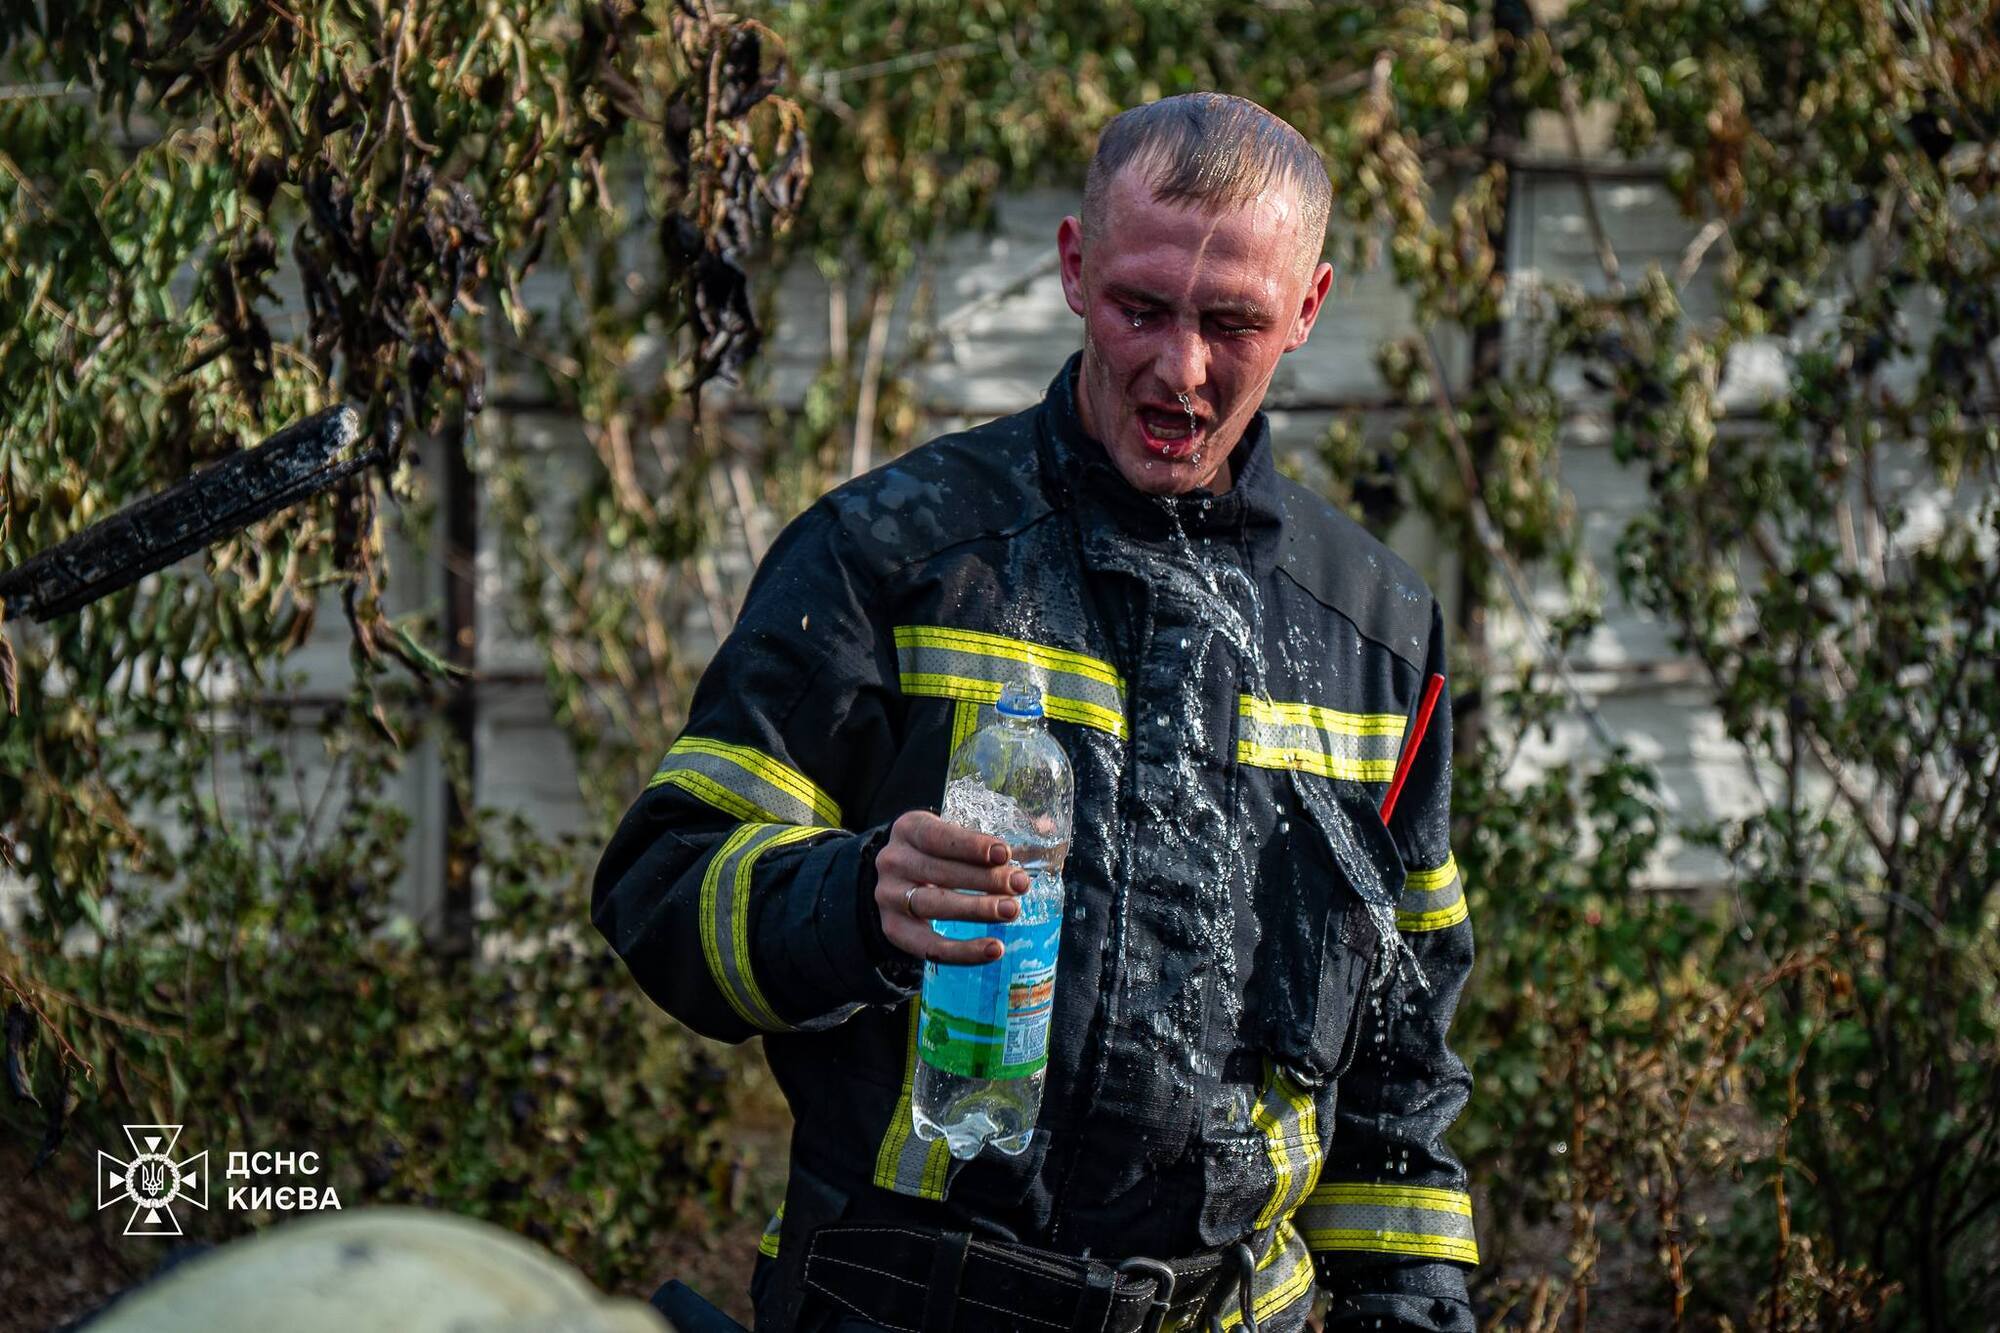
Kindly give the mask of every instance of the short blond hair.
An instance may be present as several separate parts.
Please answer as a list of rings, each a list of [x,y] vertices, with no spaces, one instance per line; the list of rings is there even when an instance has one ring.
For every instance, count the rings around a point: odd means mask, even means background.
[[[1331,203],[1331,185],[1324,161],[1303,135],[1285,121],[1248,99],[1222,93],[1200,92],[1171,97],[1123,111],[1104,128],[1088,168],[1082,214],[1085,244],[1102,233],[1110,183],[1129,166],[1142,172],[1156,199],[1219,210],[1248,204],[1273,185],[1290,184],[1299,198],[1303,261],[1308,267],[1322,252]]]

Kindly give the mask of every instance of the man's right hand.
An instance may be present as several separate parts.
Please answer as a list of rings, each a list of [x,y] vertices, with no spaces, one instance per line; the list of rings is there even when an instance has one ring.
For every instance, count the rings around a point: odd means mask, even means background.
[[[1029,889],[1029,875],[1010,863],[1010,850],[1003,840],[947,821],[921,809],[900,816],[891,827],[889,840],[877,854],[875,900],[887,940],[914,958],[950,964],[981,964],[1000,958],[1004,946],[994,937],[952,941],[934,931],[929,923],[936,919],[990,923],[1012,922],[1020,913],[1018,897]]]

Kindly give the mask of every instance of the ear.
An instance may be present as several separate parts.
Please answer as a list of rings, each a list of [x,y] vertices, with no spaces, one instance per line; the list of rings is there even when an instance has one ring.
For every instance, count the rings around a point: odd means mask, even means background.
[[[1317,264],[1301,298],[1300,306],[1283,351],[1290,352],[1303,345],[1307,340],[1330,288],[1333,267],[1323,260]]]
[[[1078,217],[1071,215],[1064,218],[1058,227],[1057,240],[1063,289],[1069,308],[1079,316],[1086,316],[1087,309],[1083,283],[1083,236],[1082,225]]]

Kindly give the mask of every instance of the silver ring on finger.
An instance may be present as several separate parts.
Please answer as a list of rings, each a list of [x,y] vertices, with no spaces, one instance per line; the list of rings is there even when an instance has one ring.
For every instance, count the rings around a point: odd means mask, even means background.
[[[916,912],[914,906],[914,896],[920,886],[913,884],[906,889],[903,900],[906,914],[913,919],[921,919]]]

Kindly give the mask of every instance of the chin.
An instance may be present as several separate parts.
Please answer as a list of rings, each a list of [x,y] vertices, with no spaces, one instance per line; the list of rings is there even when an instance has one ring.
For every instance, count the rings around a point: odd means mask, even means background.
[[[1139,442],[1120,448],[1115,457],[1119,472],[1133,488],[1143,493],[1162,496],[1183,494],[1203,486],[1211,486],[1219,470],[1206,456],[1196,465],[1189,456],[1174,457],[1157,454]]]

